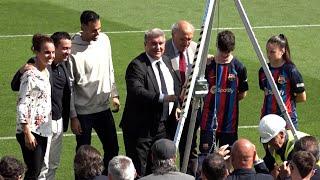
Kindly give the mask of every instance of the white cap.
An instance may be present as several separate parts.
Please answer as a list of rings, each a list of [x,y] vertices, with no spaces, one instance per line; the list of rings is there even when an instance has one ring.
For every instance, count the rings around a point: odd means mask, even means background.
[[[259,129],[259,131],[262,143],[267,143],[279,133],[280,131],[285,130],[286,123],[284,119],[278,115],[274,114],[269,114],[265,116],[260,120]]]

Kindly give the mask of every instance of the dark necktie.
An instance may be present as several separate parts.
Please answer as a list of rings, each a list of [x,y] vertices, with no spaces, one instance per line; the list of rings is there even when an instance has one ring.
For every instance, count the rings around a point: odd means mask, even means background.
[[[168,94],[165,81],[163,74],[160,67],[160,61],[156,63],[156,64],[159,74],[161,85],[162,94],[166,95]],[[161,121],[166,121],[168,117],[169,113],[169,103],[167,102],[163,102],[163,110],[162,114]]]
[[[186,64],[185,56],[184,56],[183,52],[179,52],[179,69],[181,80],[182,85],[184,85],[185,81]]]
[[[163,74],[160,67],[160,61],[156,63],[159,74],[161,85],[162,94],[167,95],[168,94],[165,81]]]

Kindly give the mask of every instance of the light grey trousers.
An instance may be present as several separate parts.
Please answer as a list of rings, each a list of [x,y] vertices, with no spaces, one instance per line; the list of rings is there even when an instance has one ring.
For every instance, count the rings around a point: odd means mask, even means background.
[[[47,147],[46,152],[44,158],[44,163],[41,170],[38,180],[55,180],[55,174],[60,162],[60,156],[62,148],[63,129],[63,125],[62,118],[58,119],[60,120],[52,120],[52,136],[48,137]]]

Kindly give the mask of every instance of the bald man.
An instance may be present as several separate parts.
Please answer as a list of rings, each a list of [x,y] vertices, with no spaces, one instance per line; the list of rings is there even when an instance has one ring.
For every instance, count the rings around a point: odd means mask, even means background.
[[[272,175],[260,173],[263,172],[267,172],[267,170],[266,166],[261,159],[259,161],[256,151],[255,145],[250,142],[249,140],[245,139],[238,139],[233,145],[231,152],[231,160],[234,170],[228,177],[227,179],[230,180],[236,180],[234,179],[240,180],[244,179],[249,180],[259,179],[260,180],[271,180],[273,179]],[[255,166],[255,171],[253,168],[254,164]]]
[[[186,81],[191,70],[192,64],[196,50],[197,43],[192,41],[194,34],[194,28],[192,24],[184,20],[180,20],[172,26],[172,38],[166,41],[164,55],[168,56],[176,75],[179,79],[181,90]],[[190,154],[187,171],[188,174],[195,176],[198,164],[197,155],[198,154],[197,149],[196,138],[197,140],[196,134],[199,127],[200,123],[201,122],[197,121],[195,126]],[[184,154],[186,143],[192,107],[189,107],[189,111],[188,116],[185,121],[184,128],[181,136],[181,140],[179,145],[180,163],[180,167],[182,166],[182,162],[184,157]],[[172,132],[171,137],[173,140],[175,133],[176,129],[175,128],[170,132]],[[180,97],[180,103],[182,100]]]

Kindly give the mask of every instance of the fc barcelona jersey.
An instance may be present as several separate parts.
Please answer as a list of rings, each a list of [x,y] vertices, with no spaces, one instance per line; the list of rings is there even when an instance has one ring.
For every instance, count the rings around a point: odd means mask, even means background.
[[[217,132],[229,133],[233,133],[237,132],[238,122],[239,109],[238,104],[238,92],[244,92],[248,90],[247,73],[245,66],[239,61],[234,57],[231,62],[227,64],[217,64],[214,62],[207,66],[206,71],[206,78],[209,84],[209,92],[205,98],[204,103],[201,122],[201,130],[209,131],[213,129],[217,129]],[[215,117],[217,118],[218,128],[216,123]],[[214,111],[216,106],[216,114]]]
[[[303,80],[301,75],[294,64],[286,63],[283,66],[276,68],[271,67],[269,63],[268,65],[271,72],[277,87],[284,103],[292,120],[292,124],[297,124],[296,102],[295,101],[294,93],[301,93],[305,91]],[[264,101],[263,106],[261,110],[261,117],[262,117],[268,114],[276,114],[281,115],[281,112],[274,95],[273,94],[271,87],[262,68],[260,68],[259,73],[259,83],[260,89],[264,91]]]

